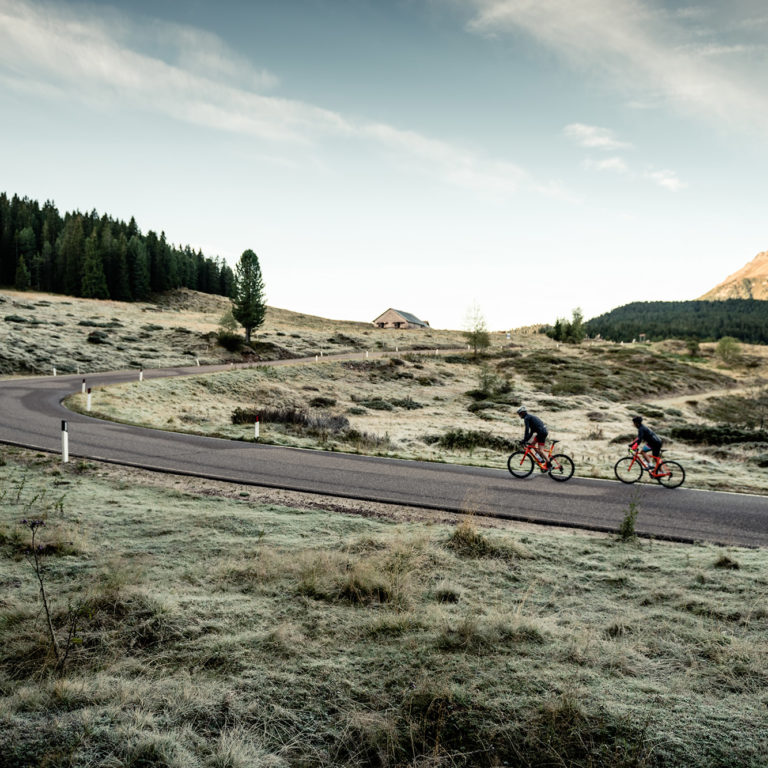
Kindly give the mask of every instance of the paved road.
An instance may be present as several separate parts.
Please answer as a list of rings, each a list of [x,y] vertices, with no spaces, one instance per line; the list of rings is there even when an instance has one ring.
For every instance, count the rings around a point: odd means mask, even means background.
[[[57,452],[61,451],[61,421],[68,421],[70,457],[95,459],[151,469],[285,489],[458,512],[469,511],[523,521],[615,532],[633,498],[639,502],[638,532],[660,538],[684,541],[702,541],[752,546],[768,546],[768,497],[697,491],[684,488],[671,490],[646,482],[631,487],[615,482],[574,477],[568,483],[557,483],[539,473],[526,480],[514,479],[504,470],[386,459],[295,449],[164,432],[112,423],[69,412],[60,404],[64,396],[81,389],[82,376],[63,376],[0,380],[0,442]],[[94,387],[138,378],[136,370],[88,375],[87,386]],[[220,370],[229,366],[208,366],[145,371],[145,379]]]

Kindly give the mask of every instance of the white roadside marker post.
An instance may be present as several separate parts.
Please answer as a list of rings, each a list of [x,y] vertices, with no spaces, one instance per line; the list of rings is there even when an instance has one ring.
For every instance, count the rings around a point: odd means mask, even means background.
[[[84,394],[85,394],[86,390],[86,381],[84,377],[82,380],[81,389],[81,393]]]
[[[87,412],[91,412],[92,397],[92,393],[91,388],[87,388],[87,401],[86,408]]]
[[[62,463],[68,463],[69,459],[68,436],[68,425],[66,420],[61,420],[62,438]]]
[[[53,366],[52,369],[52,373],[54,377],[57,375],[57,371],[55,366]]]
[[[254,439],[258,441],[260,434],[260,420],[258,415],[257,414],[254,426]]]
[[[199,358],[196,358],[196,364],[199,368],[200,365],[200,361]]]
[[[142,382],[143,382],[143,369],[140,369],[139,374],[139,381]]]

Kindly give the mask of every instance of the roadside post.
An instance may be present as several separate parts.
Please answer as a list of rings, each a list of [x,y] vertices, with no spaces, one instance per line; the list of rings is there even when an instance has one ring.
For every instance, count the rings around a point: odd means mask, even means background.
[[[61,420],[62,440],[62,463],[68,463],[69,459],[68,434],[68,424],[66,420]]]
[[[260,434],[260,419],[258,415],[257,415],[255,419],[254,430],[254,439],[258,441]]]
[[[87,396],[86,411],[89,412],[91,411],[92,397],[92,392],[90,386],[87,390]]]

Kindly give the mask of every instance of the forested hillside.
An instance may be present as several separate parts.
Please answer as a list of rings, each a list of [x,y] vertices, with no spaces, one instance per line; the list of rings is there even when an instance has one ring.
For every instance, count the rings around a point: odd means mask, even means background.
[[[164,233],[141,232],[134,218],[127,223],[93,211],[89,213],[71,212],[61,215],[52,201],[41,205],[36,201],[0,193],[0,285],[21,290],[31,289],[88,298],[143,301],[153,293],[184,287],[212,294],[231,296],[234,278],[233,271],[221,259],[207,257],[201,252],[168,244]]]
[[[614,341],[630,341],[644,335],[649,340],[660,340],[668,338],[694,338],[700,340],[715,340],[726,336],[730,336],[747,343],[768,344],[768,301],[756,300],[730,299],[718,301],[637,302],[625,305],[590,320],[584,325],[589,336],[599,336]]]

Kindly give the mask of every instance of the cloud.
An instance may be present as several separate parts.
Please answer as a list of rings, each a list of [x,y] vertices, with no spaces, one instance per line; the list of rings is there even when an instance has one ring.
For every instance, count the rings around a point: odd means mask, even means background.
[[[626,173],[629,169],[625,161],[621,157],[616,156],[596,161],[589,159],[585,162],[585,166],[590,169],[594,169],[600,171],[610,171],[622,173]]]
[[[676,192],[688,186],[679,179],[675,172],[668,170],[655,171],[644,173],[645,178],[672,192]]]
[[[568,125],[564,129],[564,134],[578,144],[583,147],[607,150],[613,150],[627,148],[631,148],[631,144],[620,141],[614,137],[613,132],[608,129],[579,123],[573,123]]]
[[[564,58],[575,68],[608,82],[626,99],[642,103],[652,103],[663,100],[680,108],[753,129],[768,120],[768,83],[764,74],[756,73],[753,60],[756,47],[748,38],[754,31],[748,27],[750,3],[729,5],[722,18],[710,8],[705,14],[694,8],[669,11],[649,0],[552,0],[469,0],[475,12],[467,27],[478,34],[498,36],[521,31]],[[756,44],[765,53],[765,40],[761,37]]]
[[[94,6],[77,6],[60,3],[41,4],[27,0],[0,0],[0,82],[25,93],[33,92],[46,98],[77,99],[97,108],[141,110],[212,129],[250,136],[284,147],[306,146],[310,151],[328,137],[371,142],[403,158],[402,166],[412,167],[414,161],[427,172],[449,184],[496,195],[514,192],[527,178],[527,173],[513,163],[488,158],[477,152],[408,130],[351,117],[307,102],[273,95],[280,79],[266,69],[256,69],[213,34],[189,27],[152,20],[140,25],[115,10]]]

